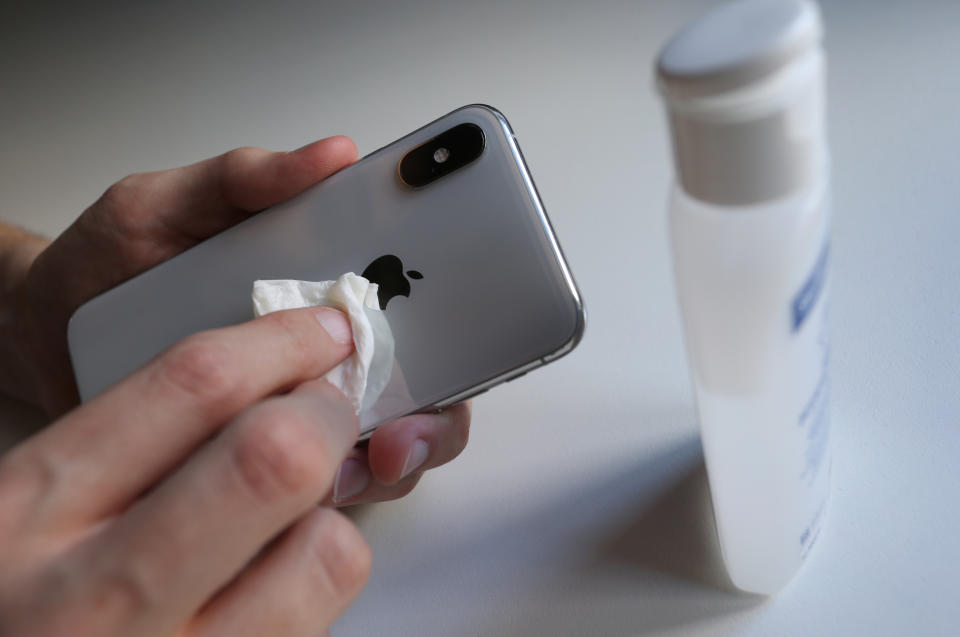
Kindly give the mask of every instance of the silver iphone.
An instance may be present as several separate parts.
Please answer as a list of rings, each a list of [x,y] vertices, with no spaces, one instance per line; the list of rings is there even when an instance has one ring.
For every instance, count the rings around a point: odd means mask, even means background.
[[[584,330],[583,304],[507,120],[493,107],[465,106],[376,151],[291,200],[264,211],[85,303],[71,318],[68,334],[70,351],[81,397],[86,400],[138,368],[181,338],[198,331],[239,323],[253,318],[251,292],[254,279],[332,280],[349,271],[360,273],[380,285],[380,302],[395,339],[395,361],[389,385],[362,422],[365,433],[390,419],[416,411],[453,404],[556,359],[574,349]]]

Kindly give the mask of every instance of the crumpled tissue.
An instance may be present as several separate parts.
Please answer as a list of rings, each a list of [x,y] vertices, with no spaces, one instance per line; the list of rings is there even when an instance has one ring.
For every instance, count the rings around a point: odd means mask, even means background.
[[[254,282],[252,296],[255,316],[260,316],[274,311],[315,306],[330,306],[342,311],[347,315],[352,328],[355,350],[351,356],[323,377],[342,392],[352,403],[357,414],[373,405],[390,380],[394,365],[394,337],[378,301],[378,285],[349,271],[335,281],[314,282],[291,280],[258,280]]]

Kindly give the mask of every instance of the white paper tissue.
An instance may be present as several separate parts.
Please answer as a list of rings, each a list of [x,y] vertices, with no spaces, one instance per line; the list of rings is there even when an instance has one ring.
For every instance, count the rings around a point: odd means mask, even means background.
[[[355,353],[323,377],[341,391],[352,403],[357,414],[373,405],[389,382],[394,365],[394,337],[378,302],[378,285],[349,271],[335,281],[314,282],[291,280],[258,280],[254,282],[252,295],[255,315],[260,316],[274,311],[323,305],[337,308],[347,314],[353,333]]]

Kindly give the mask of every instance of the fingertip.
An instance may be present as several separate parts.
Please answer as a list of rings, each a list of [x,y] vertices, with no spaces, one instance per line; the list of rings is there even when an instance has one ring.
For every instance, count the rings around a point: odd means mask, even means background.
[[[351,163],[358,158],[358,149],[354,141],[350,137],[343,135],[337,135],[326,139],[331,145],[335,149],[340,153],[343,158],[348,158]]]
[[[368,454],[370,469],[375,479],[382,484],[391,485],[399,480],[410,446],[417,435],[417,431],[409,426],[408,419],[401,419],[386,423],[377,428],[370,438],[368,446]]]
[[[427,459],[433,452],[437,442],[437,414],[414,414],[383,424],[375,430],[368,443],[368,456],[371,471],[378,482],[389,486],[395,484],[422,467]],[[426,449],[426,457],[422,457]]]
[[[472,401],[468,400],[448,408],[449,425],[448,434],[454,441],[455,446],[459,448],[458,455],[467,445],[469,440],[472,417]]]
[[[423,413],[410,415],[381,425],[371,436],[368,447],[370,467],[375,479],[386,485],[393,485],[414,473],[449,462],[460,454],[468,444],[471,415],[471,403],[465,402],[453,406],[440,413]]]

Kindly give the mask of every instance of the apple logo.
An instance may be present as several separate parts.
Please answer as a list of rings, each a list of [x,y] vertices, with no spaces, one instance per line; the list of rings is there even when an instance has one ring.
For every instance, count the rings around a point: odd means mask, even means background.
[[[409,297],[411,290],[410,283],[407,276],[415,280],[423,279],[423,275],[415,270],[408,270],[405,276],[401,259],[394,255],[388,254],[377,258],[367,266],[361,275],[370,281],[379,285],[379,299],[381,310],[385,310],[389,301],[396,296]]]

